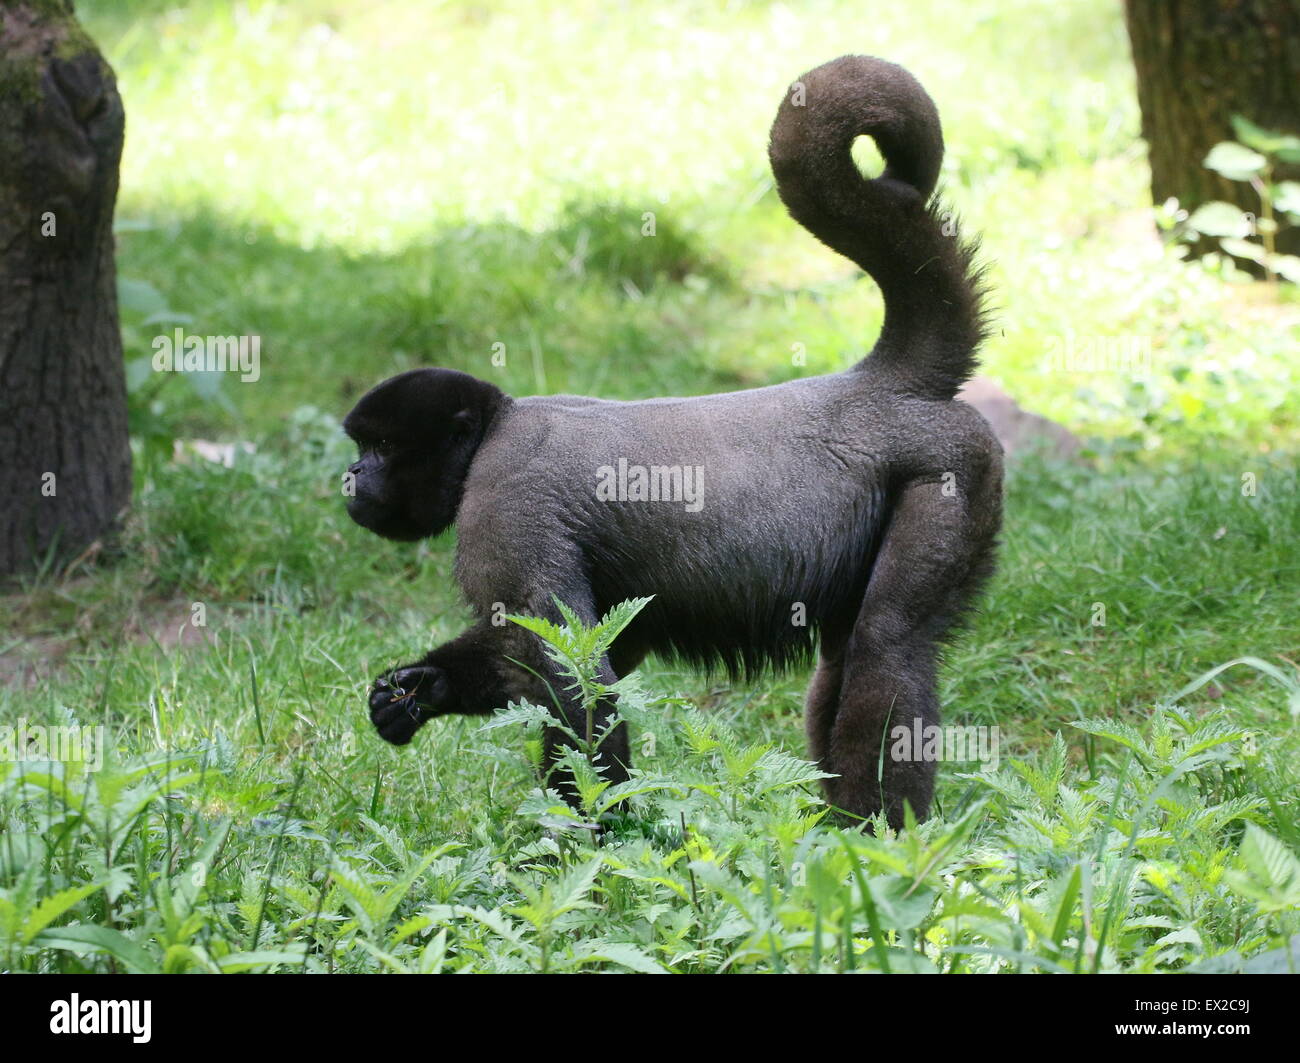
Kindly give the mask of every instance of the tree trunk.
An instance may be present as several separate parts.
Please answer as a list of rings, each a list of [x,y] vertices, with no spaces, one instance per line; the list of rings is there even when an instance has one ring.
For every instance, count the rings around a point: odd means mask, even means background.
[[[1236,139],[1230,119],[1237,114],[1268,130],[1300,134],[1300,0],[1125,0],[1125,14],[1136,72],[1143,135],[1148,143],[1153,197],[1157,205],[1174,196],[1188,212],[1213,199],[1228,202],[1258,217],[1260,200],[1248,183],[1229,180],[1203,166],[1204,157],[1217,142]],[[1276,248],[1281,253],[1300,254],[1300,228],[1281,232]],[[1194,255],[1220,249],[1217,239],[1203,238],[1193,245]],[[1274,180],[1300,177],[1300,167],[1282,165],[1275,170]],[[1239,264],[1258,272],[1257,264],[1243,261]]]
[[[112,70],[76,21],[69,0],[0,0],[0,576],[17,573],[49,558],[63,559],[77,554],[108,530],[131,496],[131,469],[123,359],[117,309],[112,224],[125,117]]]

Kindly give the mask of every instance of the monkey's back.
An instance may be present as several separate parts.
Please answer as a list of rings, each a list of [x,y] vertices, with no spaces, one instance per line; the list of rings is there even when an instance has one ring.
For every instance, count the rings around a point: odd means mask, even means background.
[[[511,599],[548,568],[558,589],[576,567],[588,577],[597,613],[629,597],[653,595],[655,600],[622,638],[637,658],[649,649],[748,674],[804,657],[819,625],[847,615],[860,600],[873,562],[903,434],[915,445],[918,422],[934,421],[935,439],[948,438],[949,421],[965,418],[953,404],[908,400],[882,388],[872,372],[853,371],[738,392],[625,402],[560,395],[514,400],[474,457],[459,521],[458,575],[471,604],[485,612],[499,601],[511,609],[533,607]]]

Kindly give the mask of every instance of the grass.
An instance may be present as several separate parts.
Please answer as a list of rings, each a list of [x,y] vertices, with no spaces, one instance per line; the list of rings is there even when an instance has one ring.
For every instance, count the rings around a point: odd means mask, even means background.
[[[1103,4],[1027,2],[970,5],[956,21],[937,3],[874,11],[868,32],[856,5],[543,5],[81,2],[78,13],[117,69],[129,119],[119,213],[119,269],[134,285],[122,311],[128,361],[147,357],[162,315],[198,333],[262,335],[263,377],[212,394],[181,379],[150,380],[133,394],[138,492],[121,539],[66,573],[47,573],[5,598],[0,724],[103,726],[107,763],[0,764],[0,944],[8,970],[1078,970],[1287,969],[1297,920],[1299,565],[1297,299],[1179,257],[1154,237],[1121,17]],[[985,368],[1022,401],[1089,437],[1086,463],[1017,462],[1009,480],[1002,565],[980,612],[948,654],[942,684],[948,722],[1000,729],[1001,766],[943,764],[935,820],[898,836],[839,835],[824,824],[798,721],[804,674],[733,690],[653,661],[627,703],[644,789],[600,845],[535,785],[536,724],[439,720],[403,752],[379,744],[363,720],[364,690],[381,669],[455,633],[467,619],[451,583],[451,538],[408,548],[380,542],[346,520],[336,483],[349,452],[336,423],[362,389],[398,369],[435,362],[478,373],[517,393],[575,391],[622,397],[734,388],[839,368],[862,354],[880,324],[877,293],[782,216],[764,165],[765,128],[786,82],[849,46],[906,62],[933,92],[947,123],[947,194],[984,239],[1001,310]],[[172,435],[255,443],[233,466],[166,460]],[[1118,344],[1150,359],[1144,376],[1107,360]],[[1067,373],[1050,355],[1067,348],[1101,360]],[[1184,694],[1200,675],[1248,658]]]

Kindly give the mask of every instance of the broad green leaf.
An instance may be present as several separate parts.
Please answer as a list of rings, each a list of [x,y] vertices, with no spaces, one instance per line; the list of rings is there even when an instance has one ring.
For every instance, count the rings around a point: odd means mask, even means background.
[[[115,929],[90,924],[75,924],[44,931],[36,937],[34,944],[42,948],[62,949],[83,955],[89,953],[105,953],[120,961],[133,973],[156,973],[160,966],[143,947]]]
[[[673,789],[680,786],[680,782],[668,778],[646,777],[638,777],[610,787],[602,796],[594,808],[597,814],[608,811],[620,802],[633,796]]]
[[[1262,263],[1267,255],[1263,246],[1245,239],[1229,237],[1222,239],[1220,243],[1224,251],[1236,257]]]
[[[1240,851],[1243,863],[1250,872],[1270,886],[1288,890],[1300,888],[1300,862],[1280,840],[1253,824],[1248,824]]]
[[[757,792],[759,796],[778,790],[814,783],[822,779],[832,777],[829,773],[824,772],[816,765],[778,750],[769,750],[762,755],[756,766],[758,786]]]
[[[0,835],[0,881],[8,880],[16,876],[33,862],[41,859],[45,852],[45,844],[41,835],[34,832],[23,832],[11,830]]]
[[[17,930],[20,923],[19,911],[16,904],[6,896],[0,895],[0,939],[8,940],[17,937]]]
[[[1295,151],[1300,150],[1300,138],[1291,134],[1267,130],[1259,126],[1242,116],[1234,115],[1231,119],[1234,132],[1238,140],[1243,144],[1265,154],[1274,155],[1280,151],[1289,150]]]
[[[445,963],[447,948],[447,932],[445,927],[435,935],[422,952],[419,962],[419,972],[426,974],[440,973]]]
[[[431,917],[426,914],[422,914],[410,918],[394,929],[389,939],[390,945],[394,947],[402,942],[412,935],[421,931],[433,925]]]
[[[356,942],[360,947],[380,961],[387,968],[394,973],[407,973],[407,970],[400,961],[390,953],[383,950],[363,938],[358,938]]]
[[[867,880],[872,899],[886,929],[897,930],[912,929],[918,926],[932,910],[938,895],[934,890],[926,887],[916,888],[915,882],[905,876],[886,875],[873,877]]]
[[[1234,205],[1221,201],[1211,201],[1200,206],[1191,214],[1187,221],[1188,226],[1205,235],[1220,237],[1245,237],[1252,232],[1252,219],[1243,211]]]
[[[148,282],[119,275],[117,279],[117,293],[119,306],[122,310],[143,315],[162,313],[167,310],[167,301],[156,288]]]
[[[278,965],[301,965],[303,961],[302,946],[281,950],[262,950],[231,953],[218,959],[216,963],[223,973],[238,973],[260,967]],[[368,943],[361,941],[363,945]]]
[[[1300,284],[1300,257],[1291,255],[1279,255],[1268,256],[1266,262],[1275,273],[1289,281]],[[1294,692],[1291,697],[1292,706],[1291,711],[1292,716],[1300,715],[1300,692]]]
[[[168,947],[163,957],[162,973],[169,974],[180,974],[195,968],[200,968],[206,971],[211,970],[210,961],[199,951],[189,945],[179,944],[173,944]]]
[[[467,909],[456,906],[455,915],[468,917],[480,923],[508,942],[517,946],[525,946],[522,934],[500,910],[477,907]],[[437,905],[429,911],[434,918],[438,918]]]
[[[1261,154],[1235,142],[1225,141],[1215,145],[1203,161],[1203,165],[1234,181],[1248,180],[1262,170],[1267,164],[1267,159]]]
[[[126,362],[126,384],[128,393],[133,394],[139,391],[153,376],[151,359],[147,356],[134,359]]]
[[[1300,216],[1300,182],[1294,181],[1281,181],[1274,190],[1274,208],[1285,213]]]

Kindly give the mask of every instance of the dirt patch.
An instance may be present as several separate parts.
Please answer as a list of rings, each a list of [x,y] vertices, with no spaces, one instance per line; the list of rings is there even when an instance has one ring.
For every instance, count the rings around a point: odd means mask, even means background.
[[[49,681],[65,669],[70,655],[89,650],[101,651],[107,641],[125,639],[132,642],[156,645],[166,652],[213,643],[216,637],[210,627],[194,625],[190,602],[154,600],[132,603],[119,610],[101,602],[92,610],[78,613],[70,624],[63,624],[64,630],[50,630],[60,622],[30,603],[11,598],[0,600],[0,611],[19,617],[18,627],[27,626],[28,632],[17,630],[0,635],[0,687],[15,690],[31,690]]]

